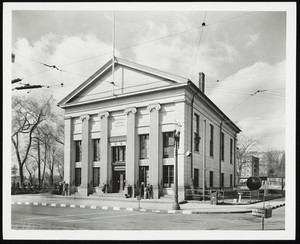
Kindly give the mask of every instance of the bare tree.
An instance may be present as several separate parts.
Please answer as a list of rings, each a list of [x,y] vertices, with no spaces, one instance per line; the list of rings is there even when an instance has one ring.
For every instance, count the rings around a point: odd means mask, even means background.
[[[238,138],[238,142],[237,159],[237,170],[238,182],[239,182],[241,175],[241,173],[243,166],[246,162],[246,158],[250,155],[249,153],[255,149],[255,148],[259,143],[259,141],[257,139],[245,136],[245,135],[240,134]]]
[[[48,155],[48,161],[47,163],[50,175],[49,173],[50,186],[51,185],[53,185],[55,168],[57,168],[57,170],[62,180],[63,178],[63,174],[61,177],[61,163],[63,169],[63,148],[60,144],[53,142],[52,141]]]
[[[47,116],[51,110],[51,105],[52,97],[42,100],[36,100],[31,98],[17,97],[13,97],[12,102],[12,131],[11,138],[14,150],[17,160],[19,168],[20,180],[21,185],[24,181],[24,176],[23,167],[27,160],[32,144],[33,138],[33,134],[41,123],[46,120]]]

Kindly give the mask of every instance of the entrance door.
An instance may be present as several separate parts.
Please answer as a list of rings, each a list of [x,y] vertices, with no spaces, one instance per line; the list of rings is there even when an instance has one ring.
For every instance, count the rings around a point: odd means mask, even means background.
[[[113,174],[113,191],[115,192],[122,193],[124,191],[125,185],[125,171],[114,171]]]
[[[139,169],[139,178],[140,184],[143,182],[145,186],[149,183],[149,166],[140,166]]]

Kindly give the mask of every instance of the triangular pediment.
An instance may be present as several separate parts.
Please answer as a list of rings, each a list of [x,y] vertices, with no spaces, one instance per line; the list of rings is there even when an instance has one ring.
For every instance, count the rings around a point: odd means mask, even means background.
[[[122,59],[116,58],[114,64],[114,77],[112,74],[112,61],[108,62],[89,78],[78,87],[59,103],[60,106],[71,103],[78,103],[91,101],[120,95],[149,90],[161,87],[169,86],[173,84],[184,83],[188,81],[187,79],[144,66],[127,61]]]

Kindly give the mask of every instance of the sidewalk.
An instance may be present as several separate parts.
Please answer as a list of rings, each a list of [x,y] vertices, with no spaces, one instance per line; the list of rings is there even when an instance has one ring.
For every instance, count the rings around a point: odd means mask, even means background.
[[[41,206],[60,207],[83,208],[110,210],[117,210],[136,211],[160,213],[200,214],[229,213],[248,213],[255,209],[263,207],[263,202],[260,202],[252,204],[246,204],[238,205],[226,204],[210,205],[210,201],[205,201],[205,202],[193,200],[180,204],[180,210],[172,210],[172,199],[143,199],[139,201],[133,198],[104,198],[100,196],[80,196],[76,195],[69,196],[65,196],[42,194],[24,195],[11,195],[11,201],[12,205],[28,205]],[[281,198],[277,199],[271,200],[265,202],[265,206],[267,207],[277,208],[285,205],[285,198]]]

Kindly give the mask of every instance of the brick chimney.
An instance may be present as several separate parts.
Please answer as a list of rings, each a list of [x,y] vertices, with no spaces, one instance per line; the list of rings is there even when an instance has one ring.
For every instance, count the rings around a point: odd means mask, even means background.
[[[199,72],[199,86],[198,86],[200,90],[204,93],[205,93],[205,74],[203,72]]]

